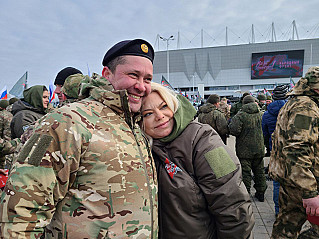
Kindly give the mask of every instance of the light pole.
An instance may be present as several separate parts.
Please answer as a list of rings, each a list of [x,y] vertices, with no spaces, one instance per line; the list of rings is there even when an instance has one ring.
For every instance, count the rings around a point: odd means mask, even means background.
[[[196,76],[195,75],[191,75],[191,76],[193,80],[193,97],[195,100],[195,78]]]
[[[169,38],[165,38],[161,36],[160,35],[160,39],[162,39],[162,40],[167,42],[167,79],[168,83],[170,81],[169,78],[169,47],[168,49],[169,45],[169,40],[174,40],[174,38],[172,34]]]

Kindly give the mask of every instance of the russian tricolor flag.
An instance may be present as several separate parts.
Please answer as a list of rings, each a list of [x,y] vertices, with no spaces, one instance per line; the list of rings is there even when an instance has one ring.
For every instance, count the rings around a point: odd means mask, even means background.
[[[7,87],[6,85],[2,90],[0,94],[0,99],[7,99],[8,98]]]
[[[51,103],[54,98],[55,98],[54,87],[52,80],[49,85],[49,102]]]

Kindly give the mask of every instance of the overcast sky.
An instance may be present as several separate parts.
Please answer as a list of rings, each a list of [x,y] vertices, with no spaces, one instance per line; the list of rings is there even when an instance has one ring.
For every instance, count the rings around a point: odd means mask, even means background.
[[[55,0],[50,1],[38,0],[1,0],[0,5],[0,91],[6,84],[9,91],[16,81],[27,71],[29,75],[28,82],[29,86],[40,84],[48,86],[49,82],[54,79],[58,71],[67,66],[72,66],[81,70],[84,74],[88,73],[87,64],[92,72],[101,73],[102,66],[101,61],[107,49],[117,42],[125,39],[144,38],[154,46],[155,51],[166,50],[166,44],[162,41],[156,41],[158,33],[165,38],[174,35],[175,40],[170,42],[169,49],[176,49],[178,32],[180,32],[179,44],[181,48],[200,47],[201,28],[204,34],[204,46],[215,46],[225,44],[225,30],[228,26],[229,44],[247,44],[251,39],[251,29],[254,24],[256,42],[265,42],[271,39],[271,25],[274,21],[277,40],[289,40],[292,36],[292,20],[296,21],[299,38],[319,38],[318,0],[301,1],[297,0],[266,0],[260,1],[240,0],[203,0],[193,1],[185,0],[181,1],[119,0]]]

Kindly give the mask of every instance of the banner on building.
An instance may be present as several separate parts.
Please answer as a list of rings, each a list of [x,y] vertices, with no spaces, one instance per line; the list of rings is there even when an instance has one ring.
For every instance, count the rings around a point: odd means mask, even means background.
[[[290,51],[282,51],[270,52],[256,53],[252,53],[251,70],[251,79],[257,79],[280,78],[301,77],[303,73],[304,55],[304,50],[292,50]]]

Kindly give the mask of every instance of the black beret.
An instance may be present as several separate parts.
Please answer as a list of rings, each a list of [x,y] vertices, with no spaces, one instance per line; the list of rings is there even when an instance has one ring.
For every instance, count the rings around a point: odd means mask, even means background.
[[[116,44],[111,48],[107,51],[103,59],[102,64],[103,66],[107,66],[108,63],[115,58],[119,56],[128,55],[140,56],[148,58],[153,64],[154,54],[154,50],[151,44],[146,41],[142,39],[135,39],[133,40],[128,40],[122,41]]]
[[[57,74],[57,75],[54,82],[54,85],[62,85],[62,87],[67,77],[71,75],[77,74],[81,74],[83,73],[79,70],[75,68],[71,67],[67,67],[63,69]]]

